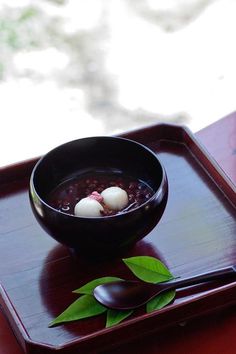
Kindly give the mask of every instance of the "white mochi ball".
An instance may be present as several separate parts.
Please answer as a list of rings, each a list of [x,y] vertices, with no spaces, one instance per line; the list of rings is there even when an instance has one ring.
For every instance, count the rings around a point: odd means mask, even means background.
[[[110,187],[106,189],[101,193],[101,194],[103,198],[103,201],[110,209],[115,210],[120,210],[124,208],[128,203],[128,196],[125,190],[124,190],[119,187]]]
[[[101,204],[96,200],[92,198],[88,197],[81,199],[75,206],[74,213],[76,216],[89,217],[96,217],[101,216],[101,211],[103,211],[104,210]]]

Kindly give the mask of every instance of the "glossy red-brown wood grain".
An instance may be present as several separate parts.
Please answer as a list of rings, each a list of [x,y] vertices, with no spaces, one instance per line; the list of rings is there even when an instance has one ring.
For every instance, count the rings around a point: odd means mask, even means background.
[[[236,113],[233,113],[228,116],[220,120],[208,127],[198,132],[197,136],[200,141],[202,141],[207,148],[208,152],[214,157],[216,161],[227,174],[228,176],[234,183],[236,186]]]
[[[66,345],[63,352],[67,352],[67,342],[77,341],[82,348],[87,340],[91,347],[129,339],[147,331],[183,320],[233,302],[235,297],[235,284],[220,286],[215,283],[212,288],[200,287],[179,293],[178,297],[174,304],[156,314],[146,315],[139,313],[130,320],[112,330],[103,330],[104,318],[87,320],[52,329],[47,329],[47,324],[51,318],[63,309],[74,299],[70,291],[96,276],[108,275],[108,269],[116,269],[115,275],[129,276],[118,258],[111,264],[104,263],[96,264],[72,257],[68,250],[53,241],[39,228],[30,212],[26,188],[28,168],[34,164],[30,161],[27,166],[21,165],[17,167],[17,182],[12,176],[15,166],[4,170],[4,177],[0,207],[2,217],[0,243],[1,268],[0,279],[6,291],[3,305],[10,310],[9,319],[17,313],[19,318],[12,318],[12,323],[18,331],[18,335],[26,349],[36,352],[38,344],[31,344],[35,341],[45,343],[54,348],[60,345]],[[189,275],[204,270],[236,263],[234,252],[235,246],[235,209],[199,165],[199,159],[231,200],[235,202],[235,191],[230,183],[219,173],[218,168],[214,163],[209,163],[205,153],[186,132],[179,128],[162,126],[131,133],[129,137],[146,143],[157,151],[167,170],[170,186],[170,196],[166,212],[160,224],[151,234],[138,244],[131,253],[124,256],[143,254],[153,255],[162,259],[176,275]],[[162,137],[169,140],[159,143]],[[12,178],[10,183],[6,183],[8,178]],[[43,353],[43,346],[39,352]],[[14,310],[8,301],[12,303]],[[22,322],[23,326],[18,321]]]

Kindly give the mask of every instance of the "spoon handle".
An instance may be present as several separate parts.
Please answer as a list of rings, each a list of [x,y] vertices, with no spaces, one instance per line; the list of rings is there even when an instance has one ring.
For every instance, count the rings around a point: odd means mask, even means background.
[[[187,286],[198,284],[202,282],[206,282],[214,280],[220,280],[228,278],[235,276],[236,279],[236,266],[234,265],[229,267],[223,268],[209,272],[200,274],[192,277],[182,278],[176,280],[172,280],[165,283],[159,283],[159,285],[161,284],[165,285],[165,289],[173,289],[181,288]]]

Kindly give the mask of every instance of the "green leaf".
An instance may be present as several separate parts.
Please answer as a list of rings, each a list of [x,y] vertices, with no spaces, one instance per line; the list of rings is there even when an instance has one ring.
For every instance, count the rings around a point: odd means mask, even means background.
[[[94,297],[90,295],[83,295],[74,302],[63,312],[49,324],[49,327],[55,326],[55,325],[63,323],[82,319],[90,317],[104,313],[107,309],[96,301]]]
[[[137,277],[145,282],[156,283],[167,281],[174,278],[173,276],[163,263],[157,259],[153,257],[147,256],[137,256],[139,257],[134,257],[123,259],[124,262],[134,274]]]
[[[133,313],[133,310],[121,311],[109,309],[107,312],[106,327],[106,328],[111,327],[119,323],[123,320],[129,316]]]
[[[85,294],[92,295],[93,293],[93,291],[96,286],[111,282],[122,280],[121,278],[115,277],[103,277],[101,278],[95,279],[91,281],[79,288],[73,291],[73,293]]]
[[[171,291],[167,291],[157,296],[151,300],[146,304],[146,312],[149,313],[156,310],[161,309],[167,305],[174,299],[175,295],[175,290],[169,290]]]

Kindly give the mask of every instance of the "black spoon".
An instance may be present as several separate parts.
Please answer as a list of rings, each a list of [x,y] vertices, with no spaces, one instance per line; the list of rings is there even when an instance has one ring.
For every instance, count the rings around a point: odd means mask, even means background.
[[[168,290],[180,288],[205,282],[215,280],[221,280],[235,276],[236,280],[236,265],[216,270],[191,277],[187,278],[180,278],[156,284],[137,281],[118,281],[104,284],[96,287],[93,292],[96,299],[103,305],[109,308],[120,310],[124,310],[133,309],[141,306],[146,303],[151,299],[161,293]]]

